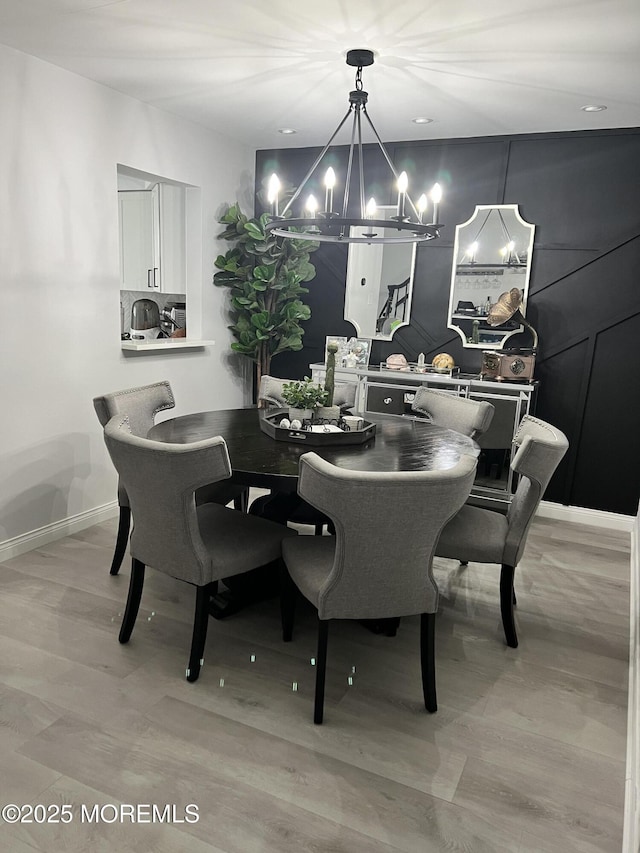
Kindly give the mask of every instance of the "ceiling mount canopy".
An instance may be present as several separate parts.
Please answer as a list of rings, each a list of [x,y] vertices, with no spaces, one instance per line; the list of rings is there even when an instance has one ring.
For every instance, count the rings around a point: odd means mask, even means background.
[[[329,242],[356,243],[417,243],[439,237],[438,206],[442,195],[440,185],[436,183],[431,191],[431,211],[427,214],[428,206],[427,196],[423,193],[415,205],[408,193],[408,178],[406,172],[398,173],[367,111],[368,93],[363,89],[362,69],[374,63],[374,53],[367,49],[355,49],[347,51],[346,60],[348,65],[356,68],[355,87],[349,94],[349,109],[285,207],[279,212],[278,198],[280,183],[275,173],[270,177],[267,197],[271,206],[270,219],[265,230],[282,237]],[[362,115],[366,120],[397,184],[397,214],[390,219],[376,219],[376,204],[373,198],[368,199],[365,189],[362,133]],[[325,194],[323,210],[313,195],[308,195],[303,215],[298,218],[290,218],[291,207],[301,195],[340,131],[352,114],[352,125],[341,213],[334,208],[334,190],[337,180],[333,167],[328,167],[324,179]],[[360,217],[348,216],[350,179],[357,158]]]

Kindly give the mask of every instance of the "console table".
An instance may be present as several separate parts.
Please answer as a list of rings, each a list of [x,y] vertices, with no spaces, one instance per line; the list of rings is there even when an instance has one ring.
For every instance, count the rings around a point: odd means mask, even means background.
[[[509,466],[512,440],[524,414],[534,414],[538,382],[512,382],[484,379],[478,374],[460,374],[450,375],[431,372],[423,373],[365,366],[352,368],[336,367],[335,378],[336,382],[351,382],[357,384],[355,408],[361,412],[382,412],[400,417],[423,417],[410,409],[417,389],[420,385],[476,400],[486,400],[495,406],[495,414],[490,429],[477,440],[482,451],[477,475],[472,494],[480,502],[489,505],[506,506],[510,502],[515,486],[514,476]],[[314,382],[324,382],[325,366],[322,362],[309,365]]]

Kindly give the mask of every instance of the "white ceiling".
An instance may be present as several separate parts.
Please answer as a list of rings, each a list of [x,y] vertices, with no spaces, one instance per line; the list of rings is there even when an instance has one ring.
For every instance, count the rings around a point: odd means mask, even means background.
[[[353,86],[355,72],[344,63],[347,49],[365,47],[375,50],[377,63],[363,71],[364,87],[369,93],[369,112],[384,141],[640,126],[640,0],[384,0],[137,0],[0,0],[0,42],[260,148],[323,144],[348,108],[348,92]],[[587,104],[606,104],[607,111],[586,113],[579,108]],[[417,125],[410,120],[418,115],[434,119],[431,124]],[[298,130],[292,137],[277,133],[283,126]]]

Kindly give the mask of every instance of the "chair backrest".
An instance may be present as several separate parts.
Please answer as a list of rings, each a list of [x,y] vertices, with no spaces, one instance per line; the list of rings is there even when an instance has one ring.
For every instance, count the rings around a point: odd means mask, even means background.
[[[412,406],[412,410],[426,415],[435,425],[455,430],[473,438],[477,437],[486,431],[490,426],[494,413],[494,408],[492,404],[486,401],[479,401],[457,396],[452,393],[439,391],[421,386],[416,392]]]
[[[259,401],[264,403],[269,407],[287,408],[287,404],[282,396],[282,388],[284,384],[295,380],[278,378],[268,375],[262,375],[258,395]],[[334,387],[334,404],[340,407],[341,411],[353,408],[355,403],[357,383],[337,382]]]
[[[211,554],[204,544],[200,534],[196,512],[195,491],[199,487],[231,477],[231,468],[227,448],[223,438],[219,436],[187,444],[174,444],[155,441],[131,434],[128,416],[117,415],[108,422],[104,430],[105,443],[129,498],[134,518],[134,524],[130,540],[131,556],[156,569],[196,584],[210,581],[204,569],[211,566]],[[224,576],[224,565],[220,565],[220,576]]]
[[[172,391],[168,380],[152,384],[110,393],[94,398],[93,402],[99,421],[104,428],[110,419],[118,415],[127,416],[129,420],[129,428],[134,435],[145,437],[153,425],[155,416],[159,411],[174,408],[175,403]]]
[[[453,469],[435,471],[363,472],[338,468],[312,452],[301,456],[298,492],[308,502],[330,517],[335,527],[335,553],[333,567],[320,594],[318,610],[320,618],[381,618],[431,612],[437,610],[438,590],[432,572],[432,562],[436,543],[445,524],[462,506],[469,496],[476,469],[476,457],[463,456]],[[313,554],[309,553],[310,569],[313,570]]]
[[[568,440],[562,431],[543,421],[529,415],[524,415],[513,441],[518,448],[512,459],[511,469],[519,475],[518,485],[507,514],[509,525],[503,558],[503,562],[515,566],[521,557],[530,525],[548,484],[557,467],[568,449]]]

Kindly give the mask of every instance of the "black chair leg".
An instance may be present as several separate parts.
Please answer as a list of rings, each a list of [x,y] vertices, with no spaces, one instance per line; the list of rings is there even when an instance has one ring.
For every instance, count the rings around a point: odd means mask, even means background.
[[[191,649],[189,663],[186,672],[187,681],[194,682],[198,679],[201,667],[204,662],[203,658],[207,632],[209,613],[209,602],[212,592],[212,583],[196,587],[196,600]]]
[[[425,708],[432,713],[437,711],[436,685],[435,674],[435,613],[421,613],[420,642],[422,679]]]
[[[512,601],[514,606],[517,606],[517,600],[515,590],[514,588],[512,596]]]
[[[119,515],[119,522],[115,549],[110,570],[110,575],[117,575],[121,566],[127,546],[129,536],[131,512],[129,507],[125,506],[120,506]]]
[[[316,524],[314,527],[314,535],[318,536],[322,536],[323,534],[323,524]]]
[[[515,567],[503,564],[501,569],[500,584],[500,602],[502,619],[507,645],[513,648],[518,648],[518,641],[515,624],[513,608],[514,602],[514,591],[513,587]]]
[[[316,665],[316,681],[314,711],[314,724],[322,724],[323,720],[324,696],[325,687],[328,632],[329,623],[328,620],[319,620],[318,633],[318,643]]]
[[[244,513],[248,513],[249,499],[249,489],[245,488],[234,500],[234,508]]]
[[[280,569],[280,600],[283,641],[288,642],[292,640],[292,636],[295,613],[295,606],[297,594],[297,588],[291,578],[283,560]]]
[[[141,599],[144,582],[145,572],[145,565],[134,558],[132,562],[130,581],[127,600],[122,624],[120,629],[119,640],[120,644],[125,644],[129,641],[137,616]]]

